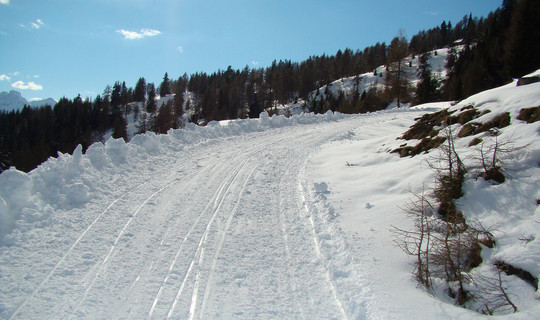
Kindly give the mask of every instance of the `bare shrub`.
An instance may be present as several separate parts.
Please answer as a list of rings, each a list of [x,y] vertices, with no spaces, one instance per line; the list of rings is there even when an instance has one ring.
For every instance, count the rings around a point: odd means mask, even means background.
[[[483,142],[476,148],[478,154],[477,159],[481,166],[481,172],[477,175],[488,181],[493,181],[499,183],[505,182],[506,178],[504,174],[503,163],[501,159],[504,156],[525,148],[527,146],[519,147],[514,146],[510,139],[506,139],[501,142],[498,137],[499,131],[495,129],[489,130],[489,139]]]

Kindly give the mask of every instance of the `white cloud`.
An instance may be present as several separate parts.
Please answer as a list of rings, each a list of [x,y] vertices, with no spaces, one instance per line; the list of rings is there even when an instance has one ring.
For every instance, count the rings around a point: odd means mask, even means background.
[[[259,64],[258,61],[251,61],[251,64],[255,66],[257,66]]]
[[[40,29],[44,24],[41,19],[36,19],[36,21],[31,23],[31,27],[35,29]]]
[[[183,48],[184,47],[180,46],[179,45],[178,50],[180,53],[183,53]]]
[[[36,97],[29,99],[30,102],[42,100],[44,99],[39,97]]]
[[[21,74],[19,73],[21,72],[17,71],[10,74],[12,76],[17,76]]]
[[[430,12],[426,12],[426,14],[434,16],[438,16],[440,12],[438,11],[428,11]]]
[[[5,5],[9,4],[10,0],[0,0],[0,4],[4,4]]]
[[[124,39],[131,40],[137,39],[141,39],[147,37],[152,37],[161,34],[161,32],[157,30],[153,29],[149,29],[145,28],[146,29],[141,29],[139,32],[135,31],[124,30],[124,29],[117,30],[117,32],[122,34],[124,37]]]
[[[22,90],[42,90],[43,88],[43,86],[35,83],[33,82],[29,82],[25,84],[23,81],[18,81],[10,85],[14,88],[16,88]]]
[[[7,75],[3,74],[1,74],[0,77],[0,81],[10,81],[11,79],[11,77]]]

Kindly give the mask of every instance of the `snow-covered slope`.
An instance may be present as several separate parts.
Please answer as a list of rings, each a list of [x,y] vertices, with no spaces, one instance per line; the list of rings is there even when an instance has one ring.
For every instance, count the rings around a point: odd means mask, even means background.
[[[392,226],[414,231],[413,222],[403,210],[415,194],[428,193],[435,186],[435,174],[429,163],[434,163],[438,153],[435,149],[427,154],[402,158],[387,152],[408,143],[414,145],[420,141],[394,140],[407,129],[401,116],[396,115],[393,121],[382,124],[375,122],[351,131],[346,141],[336,141],[325,145],[312,159],[306,170],[313,173],[312,181],[327,183],[329,192],[321,206],[339,214],[337,220],[350,246],[350,251],[359,263],[368,289],[360,295],[365,304],[366,319],[416,319],[483,318],[477,314],[457,307],[451,311],[419,289],[413,276],[414,262],[395,246]],[[479,123],[489,122],[498,115],[510,112],[511,125],[500,129],[499,142],[511,142],[515,150],[501,156],[507,180],[501,184],[490,183],[479,177],[478,147],[468,147],[472,140],[482,138],[485,143],[485,150],[494,143],[495,139],[485,132],[456,139],[457,151],[470,169],[464,186],[465,194],[458,202],[458,207],[471,223],[479,222],[493,234],[496,245],[491,249],[484,247],[482,252],[483,264],[475,271],[486,277],[496,278],[497,274],[494,264],[501,260],[530,273],[537,279],[540,275],[540,167],[540,122],[530,123],[517,119],[521,109],[540,106],[540,83],[518,87],[514,83],[473,96],[448,109],[456,116],[467,106],[474,106],[482,115],[472,121]],[[503,280],[520,312],[506,315],[505,319],[535,319],[540,311],[539,294],[532,286],[515,276],[507,276],[503,275]],[[463,126],[455,123],[452,130],[457,134]],[[471,308],[483,308],[472,301]],[[420,107],[437,107],[436,103]],[[445,293],[438,296],[444,299]]]
[[[184,130],[172,130],[166,135],[136,135],[129,144],[113,139],[92,145],[84,156],[78,148],[74,154],[51,159],[28,174],[9,169],[0,175],[0,222],[2,227],[0,253],[0,318],[13,319],[67,318],[294,319],[425,319],[482,318],[478,313],[435,299],[417,287],[412,276],[413,261],[392,244],[391,224],[405,229],[413,225],[401,208],[413,193],[433,184],[433,173],[425,161],[431,154],[402,158],[390,151],[405,143],[397,138],[424,113],[448,107],[448,103],[350,116],[335,114],[266,117],[209,124],[204,128],[188,125]],[[540,146],[538,142],[540,122],[528,124],[516,119],[518,109],[540,105],[540,83],[518,88],[513,84],[477,95],[451,108],[458,110],[467,105],[511,112],[512,124],[502,130],[501,138],[511,137],[516,145],[529,144],[505,160],[510,179],[499,186],[468,178],[465,197],[459,200],[465,214],[494,228],[499,245],[485,254],[484,268],[489,268],[492,260],[500,256],[538,275],[538,215]],[[520,312],[506,317],[512,319],[533,319],[540,310],[534,291],[515,277],[507,277]],[[466,152],[472,136],[458,140],[459,152]],[[515,238],[523,234],[533,240],[526,244]]]
[[[308,97],[308,101],[316,100],[327,99],[330,94],[336,99],[342,92],[345,97],[350,97],[354,94],[355,90],[361,95],[365,90],[366,93],[372,90],[385,90],[387,71],[385,65],[377,67],[374,71],[358,75],[339,79],[332,82],[328,85],[324,85],[317,90],[310,93]],[[442,82],[447,76],[446,63],[449,54],[450,48],[443,48],[435,50],[429,52],[430,56],[428,60],[432,72],[432,76]],[[418,74],[419,72],[419,55],[406,57],[403,63],[405,66],[405,72],[410,82],[411,87],[415,88],[419,80]],[[303,108],[307,102],[301,99],[294,103],[290,103],[283,105],[277,105],[280,114],[290,114],[295,115],[308,111]],[[454,50],[459,53],[464,47],[460,45],[455,45]]]
[[[329,86],[325,85],[318,90],[321,97],[325,97],[327,91],[336,97],[342,92],[347,96],[353,95],[355,88],[360,93],[374,89],[382,90],[385,86],[387,73],[386,66],[378,66],[374,72],[370,72],[356,76],[335,80]],[[435,50],[430,52],[431,56],[428,61],[430,65],[434,77],[438,79],[446,79],[446,71],[445,65],[448,56],[449,48]],[[419,60],[419,56],[408,56],[403,62],[406,67],[406,73],[414,88],[418,80]],[[310,97],[314,97],[317,92],[313,92]],[[456,50],[462,50],[458,46]]]

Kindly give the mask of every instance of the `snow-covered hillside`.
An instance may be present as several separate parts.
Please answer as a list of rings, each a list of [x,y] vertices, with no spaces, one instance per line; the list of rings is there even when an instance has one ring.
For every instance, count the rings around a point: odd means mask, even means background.
[[[342,93],[347,97],[351,98],[355,90],[360,94],[374,89],[381,90],[385,89],[387,67],[383,65],[376,68],[374,72],[370,72],[350,77],[338,79],[310,93],[308,99],[309,101],[327,99],[330,94],[337,98]],[[439,80],[445,79],[447,74],[445,66],[449,54],[450,48],[443,48],[429,52],[430,56],[428,62],[432,71],[433,77]],[[289,116],[309,112],[308,102],[302,99],[296,99],[296,101],[284,104],[277,104],[276,108],[272,108],[268,111],[272,112],[277,111],[278,114]],[[128,125],[127,129],[128,135],[128,139],[131,139],[137,132],[142,120],[142,116],[146,113],[147,119],[150,119],[151,114],[144,112],[144,103],[132,103],[131,108],[137,105],[140,112],[135,118],[135,113],[130,113],[127,119]],[[406,57],[403,62],[406,67],[406,74],[410,82],[411,88],[415,88],[419,80],[418,76],[419,68],[419,55]],[[182,123],[187,123],[194,112],[194,108],[186,109],[187,106],[195,106],[197,103],[196,95],[192,92],[186,91],[184,94],[184,108],[185,114]],[[156,97],[156,103],[158,110],[165,103],[172,99],[175,95],[170,95],[163,97]],[[458,45],[453,48],[458,52],[463,51],[463,46]],[[105,136],[106,139],[110,137],[112,132]],[[392,103],[390,107],[395,106]]]
[[[0,318],[11,319],[71,318],[280,319],[423,319],[484,318],[477,313],[436,299],[417,287],[412,275],[414,261],[393,244],[392,226],[411,228],[413,223],[401,209],[411,196],[433,185],[434,174],[426,161],[438,151],[402,158],[391,150],[419,141],[397,140],[421,115],[449,107],[448,102],[351,116],[329,113],[323,115],[303,114],[289,118],[262,114],[260,119],[213,122],[202,128],[191,124],[166,135],[136,135],[129,144],[113,139],[92,145],[84,155],[79,148],[72,154],[49,160],[28,174],[11,169],[0,174]],[[510,138],[516,146],[528,146],[504,157],[507,181],[496,186],[472,175],[466,179],[465,196],[458,202],[465,215],[490,227],[498,244],[492,249],[484,249],[481,272],[490,272],[494,260],[503,259],[539,276],[539,231],[540,122],[528,123],[517,119],[520,109],[540,106],[540,83],[516,88],[515,83],[476,95],[450,108],[459,112],[469,104],[481,111],[492,111],[473,120],[482,123],[503,112],[510,112],[511,125],[500,129],[500,139]],[[540,305],[531,286],[514,276],[504,276],[519,312],[504,316],[509,319],[533,319],[538,315]],[[467,154],[471,139],[484,137],[481,133],[456,140],[458,151]],[[456,133],[462,125],[454,124]]]
[[[351,96],[356,88],[360,94],[364,91],[368,91],[374,88],[380,90],[385,88],[387,72],[385,65],[377,67],[374,71],[355,76],[336,80],[332,82],[329,86],[325,85],[318,90],[321,97],[325,97],[327,91],[337,97],[341,91],[347,96]],[[447,71],[445,66],[450,48],[444,48],[429,52],[430,56],[428,62],[430,66],[434,77],[441,80],[446,78]],[[405,59],[403,63],[406,67],[406,73],[411,83],[411,87],[415,87],[418,81],[419,61],[419,56],[410,56]],[[458,52],[463,49],[459,46],[455,48]],[[314,97],[317,92],[312,92],[310,98]]]
[[[351,97],[356,90],[361,96],[363,92],[368,92],[371,90],[377,90],[381,91],[385,89],[387,72],[385,65],[377,67],[374,71],[358,75],[339,79],[332,82],[328,85],[324,85],[317,90],[310,93],[308,99],[310,103],[314,99],[316,100],[327,99],[330,94],[335,98],[342,94],[346,97]],[[432,73],[432,76],[442,84],[442,80],[447,78],[446,62],[451,48],[442,48],[428,52],[430,56],[428,60]],[[403,62],[405,66],[405,73],[410,82],[411,89],[415,89],[419,80],[418,74],[419,72],[419,55],[406,57]],[[294,103],[290,103],[276,106],[279,114],[287,114],[296,115],[307,111],[306,105],[308,102],[300,99]],[[460,45],[457,45],[452,48],[458,53],[462,51],[464,47]],[[396,107],[392,103],[390,107]]]

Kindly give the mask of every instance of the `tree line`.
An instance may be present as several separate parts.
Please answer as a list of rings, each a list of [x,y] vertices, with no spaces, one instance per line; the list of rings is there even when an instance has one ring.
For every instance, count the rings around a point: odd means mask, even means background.
[[[517,78],[540,68],[540,30],[537,26],[537,20],[540,15],[540,2],[533,0],[504,0],[501,8],[489,14],[487,18],[478,20],[469,18],[467,22],[467,28],[473,31],[467,36],[468,42],[465,42],[465,49],[458,55],[454,52],[446,63],[449,74],[442,89],[445,100],[459,100],[481,91],[508,83],[513,78]]]
[[[504,0],[501,8],[489,14],[487,18],[478,18],[468,15],[454,25],[449,21],[443,21],[440,26],[414,34],[409,42],[401,33],[387,45],[384,41],[357,51],[349,49],[339,50],[333,55],[312,56],[301,62],[286,60],[274,61],[266,68],[245,68],[236,71],[232,67],[209,74],[202,72],[190,75],[184,74],[177,79],[169,79],[167,72],[160,84],[148,83],[144,77],[139,78],[134,88],[127,87],[125,81],[117,81],[93,99],[77,97],[73,99],[63,98],[54,106],[35,108],[25,106],[22,110],[0,113],[0,172],[12,165],[23,171],[31,170],[51,156],[56,156],[57,152],[70,153],[80,143],[85,151],[89,145],[107,136],[128,139],[127,124],[130,116],[138,124],[137,133],[151,132],[165,133],[172,128],[180,128],[187,120],[201,125],[213,120],[256,117],[264,110],[272,111],[280,104],[303,101],[305,110],[321,113],[331,110],[346,113],[361,113],[383,109],[391,102],[415,104],[443,100],[458,100],[480,91],[508,82],[513,77],[517,77],[540,68],[539,48],[540,40],[539,30],[536,26],[536,17],[540,16],[539,2],[532,0]],[[386,66],[386,89],[381,91],[374,88],[361,92],[356,90],[349,96],[341,92],[334,96],[328,90],[332,81],[373,71],[382,64]],[[447,63],[448,79],[436,79],[432,77],[428,51],[444,47],[451,47]],[[410,55],[419,56],[419,83],[415,89],[410,86],[404,73],[404,58]],[[162,106],[157,105],[156,96],[166,97],[172,95]],[[457,43],[465,46],[462,52],[452,49]],[[327,92],[321,95],[318,89],[325,86]]]

